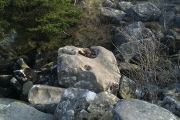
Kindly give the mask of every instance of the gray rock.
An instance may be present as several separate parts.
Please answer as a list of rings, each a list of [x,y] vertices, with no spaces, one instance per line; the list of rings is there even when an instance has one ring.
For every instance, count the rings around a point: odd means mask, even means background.
[[[112,1],[108,0],[105,0],[102,4],[103,7],[108,7],[113,8],[113,6],[114,6]]]
[[[21,100],[27,101],[28,99],[28,95],[30,90],[33,86],[33,82],[29,81],[27,81],[27,82],[23,84],[22,91],[20,96]]]
[[[167,25],[172,24],[173,21],[175,17],[175,13],[173,11],[169,11],[164,13],[163,13],[160,18],[159,21],[159,22],[162,26],[163,24],[165,28],[166,26]]]
[[[175,37],[177,36],[177,32],[175,32],[175,31],[171,29],[167,29],[163,31],[164,36],[168,36],[167,35]]]
[[[144,55],[149,52],[150,52],[156,48],[159,48],[160,49],[162,53],[167,53],[168,55],[169,51],[168,47],[158,41],[155,40],[151,38],[149,38],[147,39],[136,40],[122,44],[120,47],[117,47],[118,50],[122,55],[125,60],[125,62],[129,62],[129,60],[133,59],[134,61],[139,62],[139,60],[142,59],[138,56],[140,55],[140,56]],[[146,53],[142,51],[145,49],[146,51]]]
[[[126,14],[124,11],[119,10],[107,7],[103,7],[102,9],[101,7],[101,14],[104,18],[103,21],[106,22],[111,22],[119,24],[120,22],[121,21],[125,18]]]
[[[180,83],[175,83],[171,84],[166,87],[161,88],[159,91],[161,93],[163,93],[164,98],[162,99],[162,103],[160,105],[165,108],[167,109],[179,117],[180,117]]]
[[[51,103],[49,104],[31,104],[31,106],[42,112],[47,113],[54,115],[56,108],[58,104],[59,103]]]
[[[115,46],[118,47],[124,43],[135,41],[135,40],[148,39],[148,38],[155,39],[155,36],[151,30],[147,28],[145,28],[145,25],[141,22],[135,22],[131,24],[130,24],[127,26],[122,30],[119,28],[117,28],[115,35],[114,41],[113,41]]]
[[[1,109],[0,112],[0,119],[3,120],[52,120],[53,116],[52,115],[43,113],[39,111],[34,108],[27,105],[23,103],[18,102],[14,102]]]
[[[180,101],[176,98],[172,96],[166,96],[163,100],[162,105],[161,103],[162,107],[163,107],[167,109],[179,117],[180,117]]]
[[[139,43],[137,41],[137,45],[136,43],[128,42],[123,44],[119,47],[118,48],[119,52],[120,52],[125,60],[125,62],[130,62],[128,61],[140,52],[138,46]]]
[[[122,99],[124,100],[119,100],[116,105],[113,114],[113,120],[180,120],[177,117],[167,110],[163,108],[153,104],[151,104],[147,102],[135,99]]]
[[[121,53],[120,55],[122,55],[125,60],[125,61],[129,61],[129,59],[130,59],[136,55],[138,51],[139,43],[138,41],[143,39],[147,39],[156,40],[155,36],[151,30],[147,28],[145,28],[144,24],[141,22],[136,22],[127,26],[122,30],[119,28],[116,29],[115,34],[116,32],[115,37],[113,41],[114,45],[115,45],[118,52],[117,52],[115,54],[116,58],[118,58],[119,54],[118,51],[119,52]]]
[[[180,1],[178,0],[167,0],[168,3],[176,4],[180,4]]]
[[[14,77],[10,80],[10,83],[18,93],[21,93],[22,89],[22,86],[18,80]]]
[[[29,102],[33,104],[45,104],[54,103],[58,103],[61,99],[61,95],[64,90],[63,88],[54,87],[45,85],[32,85],[34,86],[30,89],[28,97]]]
[[[2,109],[11,103],[16,102],[20,102],[25,104],[29,104],[23,101],[21,101],[14,99],[4,98],[0,98],[0,111]]]
[[[25,68],[20,70],[16,70],[15,69],[14,74],[21,83],[26,83],[24,82],[30,81],[35,82],[37,79],[37,74],[30,68]]]
[[[129,76],[131,75],[129,74],[133,75],[131,74],[136,74],[135,71],[136,73],[139,69],[140,71],[140,66],[139,66],[135,64],[123,62],[122,61],[119,65],[120,72],[124,75]]]
[[[101,120],[112,120],[113,116],[112,117],[113,104],[115,104],[119,99],[115,96],[107,92],[104,92],[97,94],[86,89],[70,88],[65,90],[62,96],[62,98],[56,109],[56,111],[54,115],[54,120],[96,120],[96,119]]]
[[[122,76],[120,82],[120,84],[119,93],[122,98],[137,98],[135,93],[136,89],[136,83],[127,77],[126,76]]]
[[[125,11],[131,7],[133,6],[131,2],[121,1],[119,3],[118,1],[117,8],[118,9],[124,11]]]
[[[79,48],[72,46],[67,46],[59,49],[58,64],[57,68],[59,84],[66,87],[73,87],[77,88],[88,89],[97,93],[105,91],[108,91],[114,94],[116,94],[118,89],[120,76],[119,71],[119,70],[116,64],[116,60],[114,56],[111,52],[104,48],[99,46],[95,46],[88,49]],[[86,51],[92,51],[92,57],[94,57],[95,58],[85,57],[85,56],[80,54],[80,53]]]
[[[180,27],[180,15],[177,15],[175,19],[175,24],[179,29]]]
[[[149,2],[145,2],[145,3],[138,4],[133,6],[126,11],[127,14],[131,16],[133,16],[134,20],[137,21],[144,21],[142,22],[149,21],[154,21],[158,20],[161,14],[161,10],[158,8],[153,4]]]
[[[130,38],[128,39],[133,39],[138,40],[143,39],[143,33],[142,35],[144,28],[145,30],[145,28],[144,24],[140,21],[141,22],[135,22],[131,24],[129,24],[129,25],[125,27],[125,35],[127,32],[127,34]]]

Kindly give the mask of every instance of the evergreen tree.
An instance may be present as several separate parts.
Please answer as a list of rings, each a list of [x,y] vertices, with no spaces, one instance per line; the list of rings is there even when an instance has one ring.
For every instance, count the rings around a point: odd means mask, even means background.
[[[51,40],[54,36],[63,34],[63,31],[76,24],[80,18],[81,16],[81,10],[76,8],[71,4],[73,2],[70,0],[1,0],[0,3],[0,30],[4,30],[4,31],[12,29],[15,29],[17,32],[17,40],[20,39],[26,39],[42,41],[47,41]]]

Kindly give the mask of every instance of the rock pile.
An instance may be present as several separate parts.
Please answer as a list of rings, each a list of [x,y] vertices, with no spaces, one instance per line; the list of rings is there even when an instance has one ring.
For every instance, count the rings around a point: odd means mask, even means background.
[[[158,119],[169,120],[179,120],[180,114],[180,75],[179,66],[175,65],[171,70],[171,65],[179,60],[177,52],[180,48],[179,21],[179,13],[176,4],[179,4],[178,0],[167,0],[168,6],[157,6],[149,2],[138,3],[133,5],[132,2],[121,1],[117,3],[109,0],[106,0],[101,3],[101,7],[100,11],[103,23],[112,23],[115,27],[111,30],[113,37],[113,43],[116,47],[112,52],[101,46],[93,46],[89,48],[81,48],[73,46],[60,47],[58,51],[43,53],[39,51],[30,53],[24,56],[18,57],[12,49],[8,51],[3,45],[0,45],[0,72],[0,119],[3,120],[64,120],[117,120],[121,119],[126,120],[154,120]],[[145,54],[149,51],[153,50],[157,47],[161,48],[162,56],[164,53],[172,58],[172,60],[156,61],[145,61],[154,64],[153,68],[163,68],[163,73],[149,69],[151,66],[143,67],[138,64]],[[163,87],[159,83],[160,77],[167,81],[167,75],[171,75],[176,80]],[[137,79],[139,70],[142,72],[147,71],[141,77],[146,78],[142,85]],[[154,98],[157,105],[143,101],[143,99],[152,102]],[[19,100],[9,99],[4,98],[14,98]],[[157,80],[155,85],[152,81]],[[170,74],[166,71],[172,70]],[[156,98],[153,97],[155,93]]]

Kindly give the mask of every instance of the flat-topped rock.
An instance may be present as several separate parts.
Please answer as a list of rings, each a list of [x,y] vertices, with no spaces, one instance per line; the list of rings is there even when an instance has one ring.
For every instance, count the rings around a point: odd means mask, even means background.
[[[180,120],[177,117],[167,110],[163,108],[153,104],[149,103],[145,101],[134,99],[122,99],[124,100],[119,100],[116,105],[113,116],[114,120]]]
[[[41,112],[32,107],[29,106],[23,103],[17,102],[12,102],[12,103],[7,105],[7,106],[0,110],[0,120],[52,120],[52,115]]]
[[[58,79],[59,85],[66,87],[72,87],[86,89],[93,91],[96,93],[102,92],[104,91],[108,91],[114,94],[116,94],[119,86],[119,83],[120,75],[118,67],[116,64],[116,60],[112,52],[102,47],[98,46],[91,47],[90,49],[86,48],[79,48],[72,46],[67,46],[59,49],[58,56],[58,63],[57,67],[58,75]]]
[[[29,92],[28,99],[31,104],[45,104],[54,103],[58,103],[61,99],[62,92],[64,91],[64,88],[52,87],[53,86],[41,85],[33,85],[33,86],[30,90]]]

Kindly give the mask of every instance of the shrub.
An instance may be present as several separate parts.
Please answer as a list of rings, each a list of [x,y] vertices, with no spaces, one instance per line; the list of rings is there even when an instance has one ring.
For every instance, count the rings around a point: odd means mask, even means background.
[[[160,43],[158,40],[154,39],[149,39],[138,40],[133,37],[134,36],[129,36],[125,31],[121,30],[119,32],[129,38],[129,43],[133,44],[133,46],[136,46],[135,49],[133,47],[131,48],[135,55],[130,61],[130,62],[135,64],[139,66],[139,69],[135,69],[124,75],[127,76],[131,79],[136,83],[136,91],[133,92],[138,92],[139,96],[136,96],[140,99],[142,99],[147,100],[153,102],[157,102],[158,93],[160,88],[179,81],[179,69],[174,69],[177,67],[177,63],[173,64],[169,59],[166,50],[167,47]],[[118,51],[123,55],[124,54],[126,50],[122,49]],[[117,49],[119,48],[115,46]]]
[[[25,40],[30,39],[28,40],[43,41],[49,41],[54,37],[58,35],[62,35],[64,31],[65,30],[74,25],[78,22],[81,16],[81,10],[76,8],[71,4],[72,0],[1,0],[0,3],[0,29],[6,32],[11,29],[15,29],[17,32],[17,40]]]

